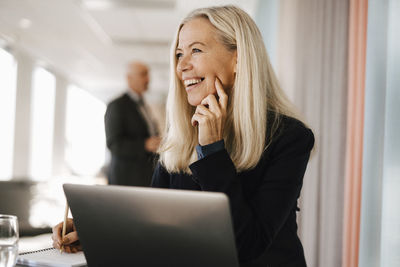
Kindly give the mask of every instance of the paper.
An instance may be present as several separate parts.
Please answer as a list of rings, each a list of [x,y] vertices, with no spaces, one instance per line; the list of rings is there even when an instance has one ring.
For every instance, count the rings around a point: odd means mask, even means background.
[[[52,249],[47,249],[24,254],[18,256],[17,264],[29,266],[35,266],[68,267],[72,267],[85,266],[87,265],[85,257],[83,252],[73,253],[61,253],[58,249],[50,248]]]

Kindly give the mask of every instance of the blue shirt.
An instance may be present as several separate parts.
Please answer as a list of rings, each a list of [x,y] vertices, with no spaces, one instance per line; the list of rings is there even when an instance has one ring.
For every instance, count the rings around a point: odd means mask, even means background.
[[[225,147],[224,141],[223,139],[221,140],[204,146],[198,145],[196,146],[196,150],[198,157],[199,160],[207,156],[219,151],[223,150]]]

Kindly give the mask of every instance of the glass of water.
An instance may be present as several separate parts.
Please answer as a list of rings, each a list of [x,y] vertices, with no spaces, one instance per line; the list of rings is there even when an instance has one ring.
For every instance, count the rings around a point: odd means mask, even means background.
[[[0,267],[10,267],[15,266],[16,261],[18,253],[18,242],[19,236],[18,221],[16,216],[10,215],[0,215]]]

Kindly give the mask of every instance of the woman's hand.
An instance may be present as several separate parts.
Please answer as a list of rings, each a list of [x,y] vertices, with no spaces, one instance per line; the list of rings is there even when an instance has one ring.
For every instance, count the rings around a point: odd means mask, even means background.
[[[199,128],[198,134],[199,144],[202,146],[210,144],[218,141],[223,139],[223,128],[225,123],[227,106],[228,101],[228,97],[224,90],[220,81],[217,77],[216,79],[215,86],[219,99],[219,100],[216,99],[215,95],[211,94],[202,100],[201,104],[197,106],[196,110],[192,118],[191,122],[193,126],[198,126]]]
[[[60,223],[53,227],[52,232],[53,247],[58,248],[56,249],[61,249],[61,246],[63,246],[63,250],[68,253],[74,253],[82,250],[82,248],[80,244],[78,235],[72,219],[68,219],[67,221],[66,230],[66,234],[62,240],[62,238],[61,233],[62,235],[63,222]]]

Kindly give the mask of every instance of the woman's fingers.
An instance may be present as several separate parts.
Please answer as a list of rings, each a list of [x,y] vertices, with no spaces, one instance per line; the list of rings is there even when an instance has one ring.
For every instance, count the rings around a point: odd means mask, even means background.
[[[196,126],[200,123],[202,123],[204,122],[206,118],[204,117],[208,117],[210,118],[214,117],[213,113],[203,105],[198,105],[200,106],[197,106],[194,114],[191,121],[192,126]]]
[[[54,248],[59,249],[61,249],[61,244],[58,242],[53,240],[53,244],[52,244]]]
[[[66,253],[71,253],[71,247],[69,246],[64,246],[63,249]]]
[[[194,126],[199,126],[198,131],[199,145],[205,145],[221,140],[223,137],[223,133],[224,123],[226,115],[226,109],[228,101],[228,96],[224,91],[221,83],[217,77],[215,81],[215,86],[219,99],[213,94],[209,95],[202,100],[200,105],[197,106],[194,115],[192,116],[191,123]]]
[[[221,112],[221,107],[220,107],[218,102],[215,96],[216,95],[211,94],[202,100],[201,105],[208,106],[209,110],[213,113],[217,115],[219,115]]]
[[[79,238],[72,219],[68,219],[66,228],[67,230],[67,234],[62,239],[62,235],[63,221],[52,228],[52,232],[53,232],[51,237],[53,241],[53,246],[56,248],[60,249],[61,247],[62,246],[67,247],[75,242],[79,242]],[[75,246],[77,245],[72,245]]]
[[[195,113],[197,113],[203,115],[209,116],[213,116],[213,114],[212,110],[210,111],[211,110],[207,108],[203,105],[200,105],[196,107]]]
[[[215,95],[211,94],[202,100],[201,105],[203,105],[208,106],[210,110],[218,116],[221,113],[225,113],[227,108],[228,100],[228,96],[225,92],[223,88],[222,84],[218,78],[216,78],[215,82],[215,86],[219,100],[217,102],[217,99]]]
[[[64,247],[64,251],[68,253],[75,253],[81,251],[82,251],[82,246],[79,244],[75,244],[77,245],[65,245]]]
[[[82,251],[82,247],[79,243],[79,245],[74,246],[74,248],[76,251],[74,252]]]
[[[74,232],[71,232],[64,236],[63,241],[62,239],[62,244],[64,245],[68,245],[75,242],[79,240],[79,239],[78,235],[76,231],[72,231]]]
[[[215,84],[216,89],[219,99],[219,103],[223,111],[226,111],[227,106],[228,102],[228,96],[225,92],[222,86],[222,85],[221,81],[217,78],[216,77]]]
[[[51,237],[53,241],[53,247],[57,249],[61,249],[62,248],[65,252],[70,253],[74,253],[82,250],[82,247],[79,242],[79,238],[72,219],[68,219],[67,222],[67,234],[62,238],[61,234],[62,236],[63,221],[52,228],[52,232],[53,232]]]
[[[52,240],[56,243],[61,244],[61,240],[62,224],[64,223],[60,223],[58,224],[52,228]]]
[[[200,124],[203,124],[204,120],[204,115],[198,114],[200,113],[195,113],[192,117],[191,122],[192,126],[196,126]]]

